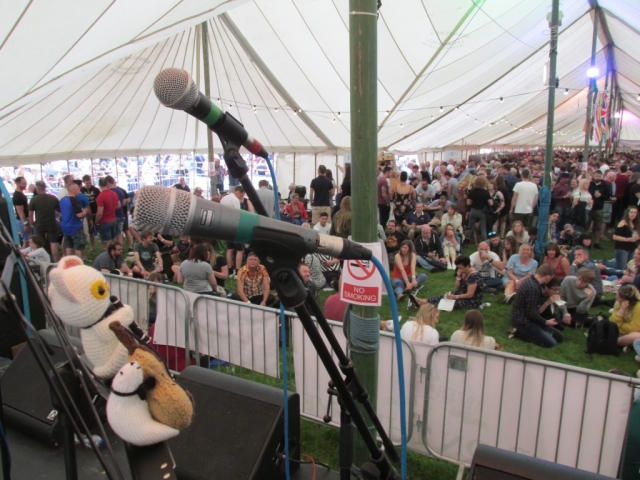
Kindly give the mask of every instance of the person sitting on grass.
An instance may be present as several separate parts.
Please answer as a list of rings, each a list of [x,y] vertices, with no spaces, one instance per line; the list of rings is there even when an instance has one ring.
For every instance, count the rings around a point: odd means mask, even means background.
[[[478,271],[483,278],[484,287],[484,291],[490,293],[495,293],[503,288],[502,280],[496,276],[496,272],[502,272],[505,267],[505,263],[501,261],[499,255],[490,250],[489,242],[480,242],[478,245],[478,251],[473,253],[469,258],[474,269]]]
[[[534,275],[538,266],[538,262],[533,257],[533,249],[531,245],[527,244],[522,244],[519,249],[519,253],[511,256],[508,261],[506,267],[507,275],[504,276],[502,281],[505,287],[505,293],[498,298],[499,303],[509,303],[512,299],[524,280]]]
[[[570,326],[578,326],[587,324],[588,311],[592,304],[595,297],[595,289],[592,285],[595,275],[591,270],[583,269],[577,272],[576,276],[567,276],[562,281],[560,291],[560,297],[566,304],[560,306],[563,315],[562,320],[563,324]]]
[[[427,277],[425,274],[416,275],[416,256],[413,243],[409,240],[405,240],[401,243],[399,252],[395,256],[391,282],[398,300],[402,300],[409,293],[413,290],[418,288],[426,281]]]
[[[207,244],[199,244],[192,249],[190,254],[188,260],[181,263],[177,275],[177,282],[183,285],[184,290],[196,293],[210,295],[217,295],[217,282],[210,262],[211,252]]]
[[[150,273],[163,271],[163,264],[158,245],[153,243],[154,235],[150,230],[145,230],[140,233],[141,242],[136,244],[134,247],[134,264],[132,268],[134,275],[147,279]],[[154,264],[154,257],[157,263],[158,264]]]
[[[562,342],[564,338],[562,333],[554,327],[558,324],[556,320],[544,318],[538,311],[542,303],[541,286],[547,284],[553,277],[553,268],[548,265],[541,265],[535,274],[524,279],[514,298],[510,319],[512,327],[510,338],[514,336],[522,341],[532,343],[545,348],[551,348]]]
[[[441,240],[443,247],[444,258],[443,259],[447,264],[447,268],[451,270],[455,269],[454,265],[457,256],[460,251],[460,241],[456,236],[454,227],[451,223],[445,226],[443,237]]]
[[[586,248],[580,247],[576,247],[574,250],[574,259],[570,268],[570,275],[576,276],[578,271],[585,269],[593,271],[594,275],[594,279],[592,283],[596,293],[592,305],[594,308],[600,304],[603,293],[603,284],[599,269],[593,261],[589,257],[589,252]]]
[[[279,304],[275,296],[270,293],[270,279],[266,269],[261,263],[256,253],[250,252],[247,257],[245,266],[241,267],[237,276],[237,294],[243,302],[262,306],[275,307]]]
[[[451,337],[450,342],[494,350],[496,349],[497,344],[494,338],[489,336],[485,336],[484,331],[484,322],[482,313],[477,310],[470,310],[465,313],[463,325],[461,329],[454,332]]]
[[[440,340],[440,336],[435,327],[437,325],[440,312],[436,307],[430,304],[423,304],[420,308],[416,316],[405,322],[400,331],[401,338],[407,341],[413,341],[423,343],[429,345],[437,345]]]
[[[411,301],[414,306],[419,307],[423,304],[428,303],[437,306],[443,298],[455,300],[454,309],[465,309],[478,308],[483,305],[483,288],[484,284],[483,277],[471,265],[470,258],[466,256],[458,256],[455,262],[457,269],[457,273],[455,285],[456,289],[453,292],[425,299],[420,299],[410,294]]]
[[[619,331],[618,346],[627,347],[633,345],[634,341],[640,339],[640,293],[636,287],[631,285],[624,285],[619,288],[616,294],[616,300],[610,320],[618,326]]]

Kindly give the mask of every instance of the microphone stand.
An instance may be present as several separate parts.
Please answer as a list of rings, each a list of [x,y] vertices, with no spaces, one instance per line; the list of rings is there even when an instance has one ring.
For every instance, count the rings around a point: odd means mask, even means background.
[[[262,204],[250,179],[247,174],[249,170],[245,161],[238,151],[241,146],[238,142],[233,142],[222,135],[218,134],[219,139],[223,147],[224,151],[223,156],[230,175],[239,180],[254,207],[256,213],[262,216],[270,217]]]
[[[279,234],[266,227],[256,227],[250,248],[258,255],[269,274],[281,301],[287,308],[295,310],[307,334],[330,377],[332,385],[330,389],[334,389],[341,408],[341,445],[340,475],[342,480],[348,480],[350,476],[350,469],[345,463],[351,460],[352,449],[342,445],[350,429],[349,424],[353,422],[370,453],[370,461],[360,469],[367,478],[385,480],[396,480],[401,478],[388,457],[397,462],[399,458],[394,446],[381,424],[373,407],[369,401],[369,395],[357,376],[352,361],[346,355],[314,298],[308,294],[297,271],[297,266],[306,249],[301,239],[298,245],[288,245],[289,249],[283,249]],[[367,414],[371,418],[384,446],[384,450],[379,448],[355,402],[355,398],[363,405]],[[339,361],[339,369],[312,319],[313,314]]]

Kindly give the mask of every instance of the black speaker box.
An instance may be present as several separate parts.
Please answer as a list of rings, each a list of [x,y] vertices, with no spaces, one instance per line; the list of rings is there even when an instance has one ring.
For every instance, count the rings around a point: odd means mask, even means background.
[[[178,479],[195,480],[223,479],[228,480],[263,479],[275,479],[284,478],[284,461],[279,454],[284,453],[284,428],[283,391],[279,389],[196,366],[189,366],[180,375],[177,382],[192,394],[195,400],[195,415],[191,426],[168,442],[176,463]],[[287,399],[289,410],[289,458],[300,460],[300,402],[298,393],[289,393]],[[290,469],[294,473],[298,463],[290,462]]]
[[[47,379],[41,370],[29,346],[25,345],[7,369],[0,379],[5,421],[10,425],[54,447],[62,443],[62,433],[58,416],[58,411],[52,406],[51,391]],[[54,364],[62,364],[67,360],[63,350],[59,345],[55,334],[50,331],[43,330],[38,333],[50,344],[54,353],[52,359]],[[77,339],[71,339],[78,351],[82,352],[81,342]]]
[[[601,475],[512,452],[480,444],[475,451],[470,470],[468,480],[614,480],[610,477]]]

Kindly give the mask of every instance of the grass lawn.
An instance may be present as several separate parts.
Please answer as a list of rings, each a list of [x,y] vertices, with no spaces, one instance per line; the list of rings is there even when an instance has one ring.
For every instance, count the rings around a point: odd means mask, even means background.
[[[508,339],[510,305],[496,303],[498,295],[485,294],[484,298],[491,306],[482,310],[485,321],[485,331],[503,345],[506,352],[602,371],[616,368],[633,373],[637,371],[639,366],[634,359],[635,354],[628,354],[617,357],[595,355],[592,360],[584,353],[586,341],[583,330],[564,329],[565,342],[552,349],[545,349],[514,339]],[[338,456],[339,434],[337,429],[303,420],[302,425],[302,453],[309,455],[321,462],[329,464],[333,469],[338,469]],[[456,478],[457,466],[409,452],[408,473],[413,478],[423,478],[452,479]],[[419,293],[420,298],[434,296],[454,289],[455,278],[452,270],[440,273],[429,274],[425,287]],[[441,312],[437,330],[449,336],[462,325],[465,311]],[[591,259],[613,259],[613,242],[602,242],[603,250],[591,249]],[[403,300],[399,305],[399,313],[405,321],[415,313],[416,309],[407,309],[407,301]],[[384,298],[379,312],[382,319],[390,319],[391,315],[388,299]],[[239,374],[264,383],[265,377],[247,372],[239,372],[237,368],[234,374]],[[100,243],[96,240],[96,249],[86,252],[87,259],[91,261],[100,251]],[[332,292],[320,291],[318,304],[323,305],[326,299]],[[609,307],[602,306],[593,309],[592,313],[608,313]],[[293,366],[291,361],[289,365],[290,389],[293,384]],[[229,279],[224,285],[228,288],[235,288],[235,280]],[[465,249],[464,253],[468,255],[474,252],[476,247],[472,245]],[[281,386],[280,380],[266,379],[268,383]],[[613,297],[610,293],[604,297]]]

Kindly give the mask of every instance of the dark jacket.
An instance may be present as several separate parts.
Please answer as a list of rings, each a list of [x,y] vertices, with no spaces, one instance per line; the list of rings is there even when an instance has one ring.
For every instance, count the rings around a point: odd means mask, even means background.
[[[427,257],[428,254],[432,252],[436,253],[439,258],[445,257],[444,256],[443,248],[439,238],[436,234],[432,232],[430,236],[429,241],[425,241],[422,235],[417,238],[414,242],[416,253],[418,256]]]
[[[593,198],[593,210],[602,210],[604,205],[605,201],[610,199],[611,195],[611,189],[609,184],[603,180],[597,185],[592,181],[589,185],[589,191]],[[596,198],[595,193],[597,191],[599,191],[601,195],[600,197]]]

